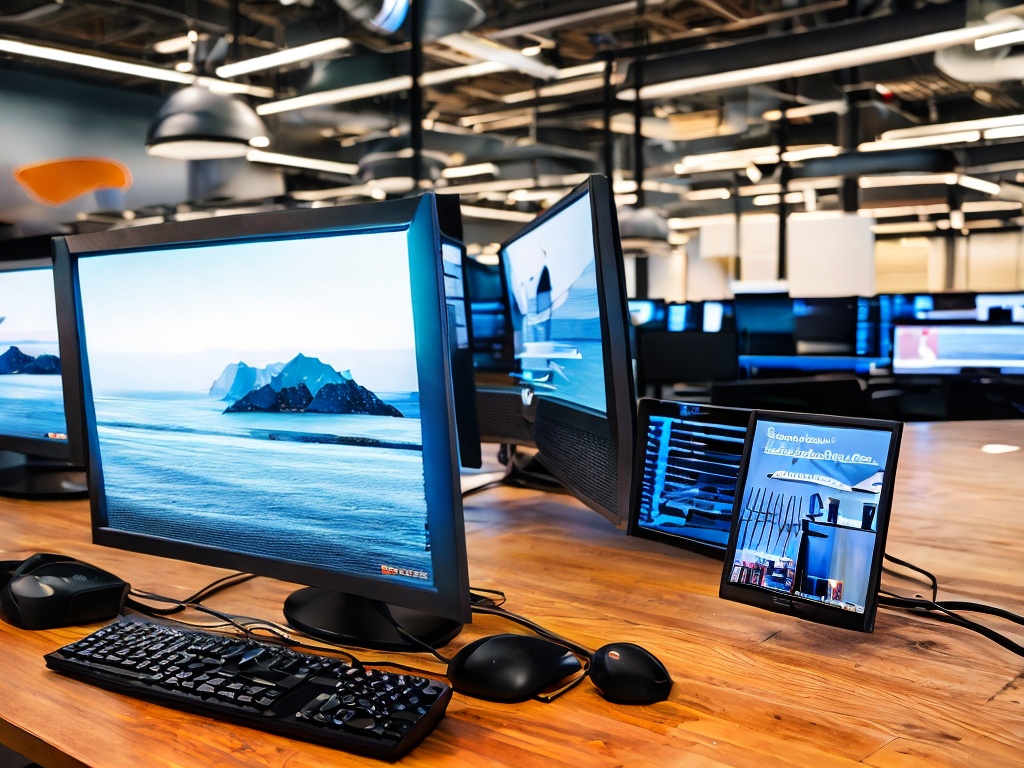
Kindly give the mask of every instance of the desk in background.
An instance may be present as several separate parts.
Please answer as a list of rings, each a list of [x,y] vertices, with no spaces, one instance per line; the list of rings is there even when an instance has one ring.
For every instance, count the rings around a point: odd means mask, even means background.
[[[456,695],[438,729],[401,763],[405,766],[565,766],[774,765],[971,766],[1024,764],[1024,660],[973,633],[929,618],[881,608],[873,635],[833,629],[717,598],[721,562],[628,536],[565,497],[504,488],[471,496],[465,504],[471,584],[507,591],[509,608],[592,647],[618,640],[638,641],[663,659],[676,681],[670,700],[648,707],[607,704],[587,681],[553,703],[496,704]],[[96,627],[30,632],[0,624],[0,742],[49,767],[135,768],[161,766],[318,768],[382,763],[165,708],[91,687],[45,670],[42,655]],[[1024,421],[908,424],[901,453],[887,550],[937,574],[944,598],[983,600],[1024,614],[1024,451],[993,455],[980,451],[988,443],[1024,445]],[[117,573],[140,588],[184,597],[225,571],[94,546],[89,541],[86,503],[40,503],[0,500],[0,543],[13,556],[48,550],[74,555]],[[258,578],[210,600],[216,608],[277,619],[289,585]],[[495,617],[478,617],[446,651],[478,637],[517,629]],[[909,594],[924,587],[886,574],[882,584]],[[423,656],[413,662],[441,673],[440,665]]]

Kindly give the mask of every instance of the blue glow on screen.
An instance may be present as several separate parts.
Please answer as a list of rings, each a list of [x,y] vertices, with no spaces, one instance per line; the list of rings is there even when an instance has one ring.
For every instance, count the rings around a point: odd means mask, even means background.
[[[756,422],[744,487],[738,492],[742,499],[734,558],[729,580],[859,613],[865,612],[879,524],[879,501],[892,437],[888,431],[842,426],[824,426],[777,422],[763,419]]]
[[[0,271],[0,434],[23,438],[67,442],[57,331],[57,326],[52,269],[41,268]]]
[[[427,535],[422,440],[407,238],[403,231],[274,241],[222,244],[85,257],[78,261],[84,327],[109,528],[429,588],[434,581]],[[380,484],[380,466],[388,468],[388,483]]]
[[[507,270],[515,351],[521,381],[537,392],[605,413],[606,409],[604,359],[590,195],[586,194],[506,246],[504,261]]]

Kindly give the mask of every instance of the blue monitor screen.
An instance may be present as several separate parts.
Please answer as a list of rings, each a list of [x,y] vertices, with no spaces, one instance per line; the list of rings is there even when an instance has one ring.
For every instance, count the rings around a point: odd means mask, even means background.
[[[737,480],[750,414],[750,410],[644,398],[639,406],[636,478],[631,513],[631,533],[668,542],[675,545],[721,555],[727,545],[732,519]]]
[[[66,443],[67,439],[57,333],[57,324],[52,269],[44,268],[0,270],[0,434],[18,438]]]
[[[408,583],[427,590],[434,584],[427,510],[408,240],[403,231],[305,237],[299,244],[287,240],[243,241],[95,255],[77,261],[81,309],[108,528],[121,531],[355,575],[370,581]],[[381,466],[387,466],[387,483],[381,484]]]
[[[667,330],[674,332],[681,332],[687,329],[688,304],[672,304],[667,307]]]
[[[590,196],[589,192],[505,246],[503,258],[507,274],[518,377],[537,392],[604,414],[607,407],[600,307],[599,303]]]

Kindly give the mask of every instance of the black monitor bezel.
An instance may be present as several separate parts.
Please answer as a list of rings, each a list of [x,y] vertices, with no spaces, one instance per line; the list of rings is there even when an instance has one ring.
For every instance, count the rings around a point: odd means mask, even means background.
[[[892,502],[903,423],[898,421],[762,410],[754,410],[751,414],[737,486],[731,530],[725,554],[719,592],[720,597],[827,625],[866,632],[873,632],[888,527],[892,511]],[[889,450],[884,466],[883,482],[876,509],[876,537],[865,600],[865,609],[862,614],[800,598],[787,596],[761,586],[732,582],[730,565],[735,559],[741,519],[741,511],[757,424],[761,420],[797,425],[830,426],[880,431],[890,434]]]
[[[0,272],[10,272],[43,269],[52,270],[53,266],[51,235],[39,235],[7,241],[0,245]],[[68,440],[57,440],[0,433],[0,451],[8,451],[28,456],[65,461],[72,461],[74,452],[71,430],[67,427]],[[65,422],[68,422],[67,407],[67,395],[65,391],[64,396]],[[59,328],[59,320],[55,316],[55,325]]]
[[[575,497],[619,527],[624,527],[628,520],[636,421],[636,394],[629,338],[630,325],[625,286],[624,262],[611,184],[606,177],[595,173],[501,244],[500,248],[506,292],[508,297],[508,247],[539,228],[584,197],[589,196],[598,290],[604,366],[605,413],[536,391],[524,397],[524,417],[530,422],[547,419],[609,439],[615,447],[616,481],[616,508],[610,508],[569,474],[546,464],[549,470]],[[538,452],[543,464],[545,451],[543,445],[537,444]]]
[[[54,244],[59,331],[65,358],[65,392],[70,401],[69,420],[83,438],[80,458],[89,471],[93,543],[148,554],[255,573],[307,586],[352,591],[371,599],[415,609],[463,623],[471,621],[465,539],[455,440],[455,419],[439,232],[433,194],[415,198],[333,208],[292,210],[237,215],[56,238]],[[329,570],[108,528],[103,508],[103,484],[89,378],[77,267],[80,259],[152,248],[169,248],[263,240],[370,232],[408,231],[410,237],[430,238],[435,259],[410,259],[414,309],[421,402],[435,405],[429,416],[440,429],[423,428],[423,463],[436,471],[425,471],[425,492],[434,564],[449,563],[446,569],[435,568],[434,589],[417,589],[351,575],[340,575]],[[426,371],[422,351],[426,351],[433,367]]]
[[[647,428],[653,415],[671,418],[683,418],[683,408],[696,408],[709,415],[718,414],[735,416],[738,422],[749,423],[750,409],[652,398],[640,398],[638,405],[636,448],[635,452],[628,529],[628,535],[660,542],[720,560],[724,560],[727,545],[720,546],[695,538],[645,527],[640,522],[642,498],[642,479],[647,459]],[[742,459],[742,449],[737,455],[737,466]]]

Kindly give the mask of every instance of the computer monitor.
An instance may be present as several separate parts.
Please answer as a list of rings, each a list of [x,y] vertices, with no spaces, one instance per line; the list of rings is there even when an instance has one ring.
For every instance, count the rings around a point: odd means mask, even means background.
[[[481,443],[476,407],[473,355],[473,331],[465,280],[466,248],[462,242],[442,234],[441,243],[446,301],[448,311],[449,341],[451,345],[452,374],[460,464],[467,468],[480,468],[482,464]]]
[[[797,354],[812,355],[868,355],[870,338],[869,301],[861,296],[839,297],[794,298],[792,302],[794,319],[794,336]]]
[[[733,301],[736,329],[739,340],[741,354],[764,354],[791,355],[796,353],[796,345],[794,335],[795,327],[795,318],[793,310],[793,301],[786,293],[751,293],[747,294],[736,294]]]
[[[731,528],[720,585],[720,596],[835,626],[866,631],[873,629],[902,429],[901,422],[781,412],[755,411],[751,417],[737,482]]]
[[[1015,324],[999,325],[984,323],[948,323],[904,324],[896,323],[894,329],[893,374],[935,375],[982,374],[1024,374],[1024,325]]]
[[[636,407],[628,335],[629,324],[624,286],[623,263],[611,187],[606,177],[593,175],[501,246],[508,291],[516,361],[514,375],[523,390],[521,412],[529,425],[541,462],[569,492],[616,524],[624,523],[628,508]]]
[[[698,403],[641,398],[639,402],[632,502],[630,511],[629,534],[666,543],[723,559],[731,527],[737,478],[751,412],[747,409],[722,407]]]
[[[980,293],[975,298],[975,304],[978,320],[984,322],[1003,322],[1024,323],[1024,293],[1016,292],[1014,293]]]
[[[94,541],[100,544],[249,572],[308,586],[289,596],[283,611],[293,627],[343,643],[399,648],[410,645],[386,615],[423,642],[439,646],[455,635],[470,613],[441,251],[432,194],[418,198],[344,207],[241,215],[57,238],[55,270],[67,385],[77,406],[73,419],[88,436],[83,448],[89,472]]]
[[[666,330],[672,332],[682,332],[693,327],[689,316],[690,305],[686,303],[674,303],[668,305],[666,311]]]
[[[86,490],[84,469],[72,464],[65,417],[52,268],[51,237],[47,235],[0,241],[0,495],[30,498],[82,497]]]
[[[664,330],[666,319],[666,305],[664,301],[659,299],[629,299],[627,305],[631,324],[634,328],[656,330]]]

